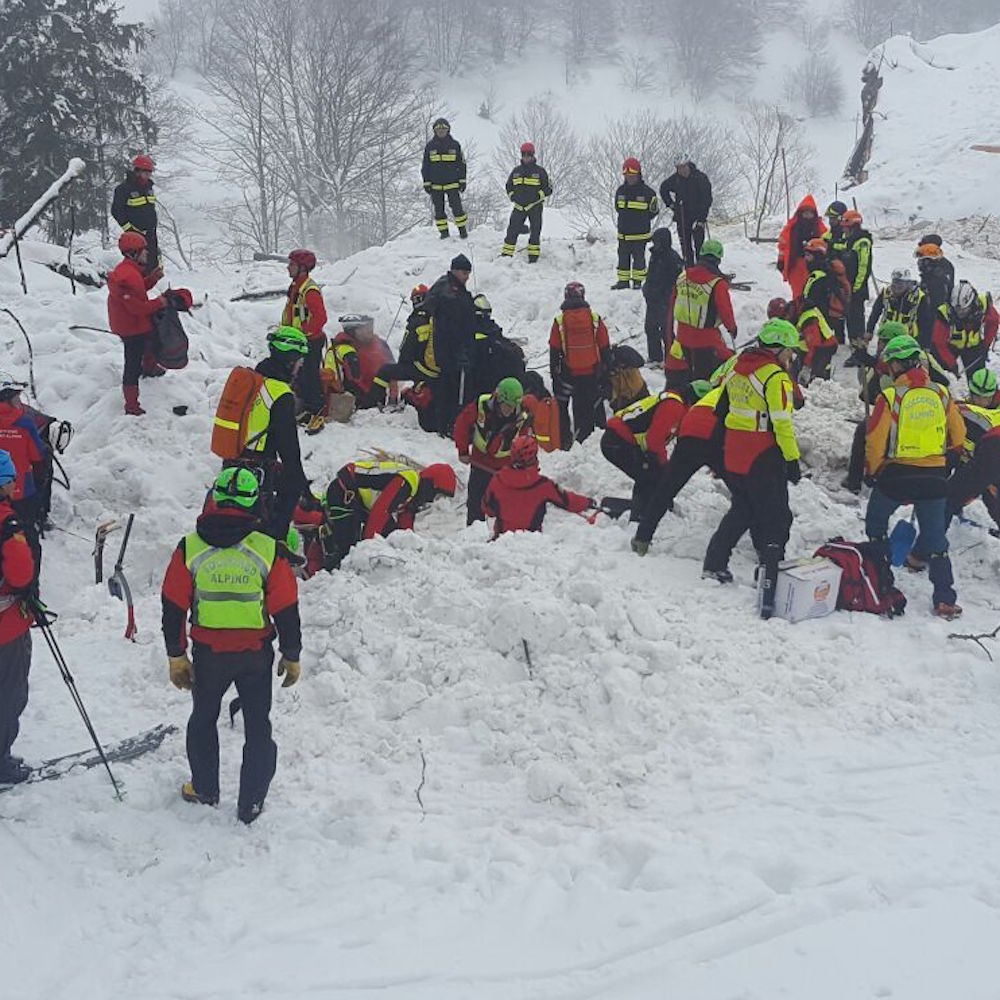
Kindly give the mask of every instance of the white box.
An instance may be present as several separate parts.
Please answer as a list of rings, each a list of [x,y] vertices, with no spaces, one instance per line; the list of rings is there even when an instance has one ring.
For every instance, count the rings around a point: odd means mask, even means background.
[[[779,566],[774,615],[794,623],[831,614],[836,608],[842,569],[827,558],[809,557],[783,561]]]

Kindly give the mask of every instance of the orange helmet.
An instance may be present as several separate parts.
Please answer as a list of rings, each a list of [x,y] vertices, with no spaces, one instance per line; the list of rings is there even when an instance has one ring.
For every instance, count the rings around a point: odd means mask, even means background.
[[[516,468],[524,468],[538,463],[538,443],[535,437],[529,434],[516,437],[511,446],[510,457],[511,465]]]
[[[805,244],[803,253],[808,254],[820,254],[825,256],[828,251],[828,247],[826,241],[821,238],[812,238]]]
[[[138,253],[147,248],[147,240],[142,234],[134,231],[129,231],[124,233],[119,237],[118,244],[119,248],[123,255],[128,256]]]
[[[641,165],[637,158],[633,157],[628,157],[623,164],[623,174],[641,174]]]
[[[861,225],[863,221],[863,216],[859,211],[852,209],[844,212],[840,219],[842,227],[852,227]]]
[[[943,257],[943,252],[941,246],[933,243],[924,243],[917,248],[914,254],[915,258],[938,258]]]

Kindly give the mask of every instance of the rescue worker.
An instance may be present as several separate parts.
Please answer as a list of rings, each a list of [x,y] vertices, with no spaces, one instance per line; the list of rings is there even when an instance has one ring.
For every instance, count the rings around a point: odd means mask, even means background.
[[[954,266],[944,255],[942,247],[942,238],[936,234],[929,234],[922,237],[914,253],[917,263],[921,287],[927,292],[931,305],[935,310],[950,302],[954,288],[955,276]]]
[[[524,434],[515,439],[511,448],[510,460],[489,482],[482,504],[485,515],[494,518],[493,538],[511,531],[541,531],[548,504],[573,513],[581,513],[596,506],[594,499],[562,488],[550,479],[540,473],[538,459],[538,442],[532,434]]]
[[[703,576],[724,583],[733,581],[728,565],[733,548],[745,532],[750,529],[759,564],[761,618],[768,619],[773,613],[778,566],[784,555],[792,521],[788,498],[788,484],[800,482],[799,453],[793,422],[793,383],[788,371],[802,345],[797,329],[786,320],[770,319],[763,325],[755,345],[740,354],[723,389],[727,406],[723,455],[724,478],[731,494],[731,507],[710,540],[704,561]]]
[[[948,453],[957,462],[963,452],[966,434],[964,420],[946,388],[930,380],[919,343],[907,334],[888,341],[883,352],[894,384],[880,392],[866,425],[866,473],[874,483],[866,511],[866,534],[889,554],[889,518],[902,504],[913,504],[920,531],[906,564],[917,570],[928,566],[933,590],[933,614],[951,621],[963,611],[957,604],[947,539]]]
[[[443,435],[451,434],[457,412],[464,406],[472,388],[465,385],[469,371],[476,321],[473,298],[467,287],[473,265],[463,253],[452,259],[449,271],[433,284],[425,300],[425,310],[433,318],[435,355],[441,373],[434,387],[434,399],[438,432]]]
[[[694,380],[707,379],[716,368],[734,353],[723,341],[720,328],[724,326],[735,344],[737,329],[727,278],[721,271],[720,266],[724,251],[722,244],[716,239],[704,241],[697,263],[683,272],[678,279],[673,293],[672,310],[677,329],[667,356],[666,369],[668,386],[678,387]]]
[[[461,239],[467,239],[468,217],[463,207],[461,196],[466,188],[466,159],[459,142],[452,137],[449,121],[442,117],[433,122],[433,136],[425,146],[421,171],[424,188],[431,198],[436,226],[442,239],[450,238],[445,202],[446,197]]]
[[[277,752],[269,717],[272,695],[273,636],[277,633],[280,656],[277,673],[286,688],[296,683],[300,675],[301,634],[296,578],[273,538],[257,530],[258,481],[249,469],[224,468],[215,483],[209,508],[199,516],[195,531],[182,538],[174,551],[162,584],[162,627],[168,658],[170,679],[176,688],[192,691],[192,712],[188,722],[186,743],[191,779],[182,785],[181,796],[188,802],[214,806],[219,802],[219,750],[217,724],[223,695],[235,683],[242,707],[245,734],[237,810],[239,820],[249,825],[260,815],[276,768]],[[187,655],[186,618],[190,612],[192,656]]]
[[[511,172],[506,183],[506,192],[513,205],[510,216],[501,256],[512,257],[516,251],[518,237],[527,227],[528,235],[527,255],[529,263],[535,263],[539,259],[543,209],[544,200],[553,193],[547,171],[536,162],[534,143],[526,142],[520,146],[521,162]]]
[[[617,214],[618,250],[617,282],[611,286],[612,290],[629,288],[629,280],[633,289],[640,289],[647,275],[645,248],[652,235],[652,223],[660,209],[655,191],[643,181],[640,162],[632,156],[624,160],[623,169],[624,181],[617,190],[615,196],[615,206]]]
[[[518,435],[530,429],[530,415],[522,406],[523,389],[520,382],[513,378],[504,378],[492,394],[484,394],[464,408],[455,421],[454,438],[460,462],[470,466],[467,502],[467,525],[483,520],[482,501],[492,476],[509,461],[512,443]]]
[[[603,412],[597,413],[611,361],[611,348],[607,329],[603,320],[587,302],[583,284],[573,281],[565,286],[563,303],[550,328],[549,344],[550,376],[556,398],[571,399],[575,441],[582,442],[592,433],[598,421],[603,425]]]
[[[349,314],[339,318],[342,329],[333,339],[331,346],[333,356],[336,360],[343,389],[355,396],[357,409],[373,408],[380,405],[384,398],[384,388],[376,383],[376,379],[383,366],[394,361],[391,349],[385,340],[375,335],[373,318],[367,315]]]
[[[981,499],[994,523],[1000,528],[1000,405],[1000,395],[996,373],[981,367],[969,377],[969,398],[957,404],[965,423],[966,438],[962,463],[948,482],[946,517],[949,523],[953,517],[959,516],[966,505],[977,498]]]
[[[664,207],[672,208],[681,252],[686,266],[693,266],[700,254],[706,234],[707,217],[713,201],[712,187],[709,179],[690,159],[681,156],[675,164],[675,172],[661,184],[659,191]]]
[[[19,733],[19,720],[28,702],[28,679],[31,656],[31,639],[29,630],[35,619],[23,600],[31,593],[37,574],[37,565],[27,538],[11,504],[19,473],[8,451],[0,450],[0,784],[17,784],[27,779],[31,771],[20,757],[12,756],[11,748]]]
[[[323,507],[323,526],[320,531],[321,554],[314,551],[309,554],[310,568],[314,571],[321,566],[329,570],[338,568],[346,555],[357,542],[378,537],[386,537],[396,530],[412,530],[416,514],[442,496],[454,496],[457,482],[454,470],[448,464],[434,464],[422,469],[397,460],[375,459],[353,461],[341,468],[327,490]]]
[[[913,336],[922,346],[930,347],[935,317],[935,310],[925,289],[921,288],[908,269],[897,269],[892,272],[889,284],[885,286],[874,302],[868,318],[866,331],[867,339],[858,346],[866,347],[877,333],[879,340],[885,340],[880,329],[882,325],[891,322],[901,323],[909,335]]]
[[[828,380],[831,375],[831,360],[837,349],[838,343],[833,326],[828,317],[834,312],[832,305],[841,293],[838,282],[831,269],[832,263],[827,261],[827,243],[820,238],[808,242],[803,249],[803,257],[809,270],[809,276],[804,287],[801,300],[796,303],[798,314],[796,325],[806,346],[806,351],[802,367],[797,376],[798,384],[807,388],[813,378]]]
[[[160,377],[167,371],[157,363],[153,348],[154,316],[170,302],[179,310],[187,310],[192,304],[191,293],[186,289],[174,289],[152,299],[146,294],[163,275],[159,267],[148,273],[146,266],[149,254],[145,237],[137,232],[132,231],[121,234],[117,243],[124,259],[108,274],[108,313],[111,332],[123,339],[124,367],[122,382],[125,414],[142,415],[146,412],[139,404],[139,377]]]
[[[863,218],[860,212],[852,209],[845,212],[840,220],[843,233],[844,249],[837,254],[843,262],[851,289],[851,294],[846,313],[846,332],[848,341],[854,341],[865,333],[866,305],[869,295],[869,284],[873,267],[873,239],[871,233],[862,227]]]
[[[657,228],[652,235],[648,272],[642,290],[646,305],[644,325],[647,341],[647,358],[650,367],[662,367],[664,360],[664,353],[673,341],[673,293],[677,280],[684,268],[684,261],[673,248],[670,230],[666,228]]]
[[[471,391],[475,396],[492,391],[503,377],[515,377],[521,382],[526,371],[524,353],[518,345],[503,335],[503,330],[493,318],[491,305],[486,295],[480,292],[473,299],[476,315],[476,322],[469,375],[471,382]]]
[[[425,304],[429,288],[424,284],[418,284],[411,291],[410,298],[412,309],[407,321],[398,361],[384,364],[379,370],[373,382],[388,398],[390,406],[398,401],[393,396],[395,383],[404,380],[417,384],[423,382],[435,382],[441,372],[435,359],[434,344],[434,321],[426,311]]]
[[[125,233],[134,232],[145,237],[148,255],[143,267],[143,275],[158,274],[152,285],[163,275],[162,264],[158,247],[156,201],[152,177],[154,162],[148,154],[139,154],[133,160],[131,170],[126,173],[125,178],[114,190],[111,211],[112,216]]]
[[[708,382],[699,382],[679,391],[667,390],[650,394],[615,413],[607,422],[607,428],[601,438],[601,451],[605,458],[633,481],[631,504],[631,520],[638,521],[642,510],[651,497],[653,487],[668,462],[668,444],[672,441],[685,414],[699,391],[708,389]]]
[[[807,195],[800,203],[792,217],[786,223],[779,237],[777,267],[790,287],[793,299],[800,298],[809,274],[803,255],[805,244],[812,239],[822,237],[827,230],[825,223],[819,218],[816,204],[812,195]]]
[[[328,318],[322,292],[311,276],[311,271],[316,267],[317,259],[312,250],[298,249],[291,252],[288,258],[288,273],[291,280],[279,325],[301,330],[305,334],[308,344],[308,353],[300,369],[295,388],[302,405],[302,411],[298,419],[309,434],[319,433],[325,425],[325,402],[320,373],[326,341],[324,328]]]
[[[300,497],[309,495],[309,483],[302,466],[295,416],[295,400],[291,387],[309,350],[306,336],[301,330],[282,326],[268,335],[269,356],[256,365],[255,372],[264,377],[249,412],[247,447],[237,462],[256,469],[263,494],[261,517],[266,531],[279,541],[285,539],[295,507]]]
[[[690,385],[696,397],[700,395],[682,418],[676,432],[676,442],[667,464],[661,469],[648,498],[640,512],[638,529],[631,543],[632,550],[642,557],[647,553],[654,534],[666,512],[673,509],[674,500],[699,469],[706,467],[716,476],[722,478],[723,472],[724,407],[719,406],[725,395],[721,384],[713,388],[710,384],[696,381]]]
[[[35,560],[39,562],[38,541],[47,511],[43,504],[39,487],[46,477],[46,456],[49,450],[38,431],[36,421],[23,405],[20,394],[26,386],[0,371],[0,449],[8,453],[18,474],[9,495],[9,502],[31,542]]]
[[[967,379],[975,372],[986,366],[990,350],[996,339],[1000,318],[989,293],[980,294],[970,282],[962,280],[954,288],[950,303],[938,307],[932,337],[932,353],[945,370],[957,375],[959,359]]]

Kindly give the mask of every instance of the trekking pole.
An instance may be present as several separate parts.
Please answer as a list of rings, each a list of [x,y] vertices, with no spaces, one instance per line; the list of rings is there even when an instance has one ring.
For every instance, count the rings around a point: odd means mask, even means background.
[[[395,326],[402,308],[406,300],[405,296],[401,296],[399,306],[396,311],[391,325],[385,339],[386,343],[388,343],[390,339]]]
[[[28,606],[33,612],[38,626],[69,690],[73,701],[83,721],[114,788],[116,799],[120,802],[124,801],[122,791],[111,769],[110,764],[98,738],[68,666],[51,628],[50,612],[35,596],[28,598]]]
[[[33,359],[33,350],[31,342],[25,329],[15,314],[9,308],[3,308],[1,311],[10,316],[20,330],[25,340],[28,349],[29,365],[29,382],[33,398],[37,401],[37,395],[34,376]]]
[[[20,275],[20,281],[24,295],[29,295],[20,249],[20,242],[18,236],[16,222],[12,230],[15,255]]]

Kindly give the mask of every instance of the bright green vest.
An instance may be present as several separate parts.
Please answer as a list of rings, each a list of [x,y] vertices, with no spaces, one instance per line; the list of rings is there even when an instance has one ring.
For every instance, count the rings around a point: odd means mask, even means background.
[[[226,548],[213,548],[194,532],[185,537],[185,562],[193,581],[192,624],[209,629],[264,629],[268,623],[265,607],[265,586],[275,559],[276,540],[255,530],[234,546]]]
[[[247,423],[247,437],[245,452],[263,453],[266,449],[268,432],[270,424],[270,411],[275,402],[292,391],[288,383],[272,378],[265,378],[254,399]]]

